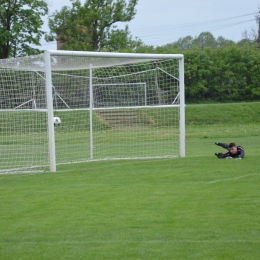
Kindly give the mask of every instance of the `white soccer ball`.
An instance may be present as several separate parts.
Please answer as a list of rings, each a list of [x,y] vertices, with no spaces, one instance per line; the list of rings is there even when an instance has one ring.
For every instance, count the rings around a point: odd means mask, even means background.
[[[61,119],[59,117],[55,117],[53,118],[54,122],[54,126],[59,126],[61,123]]]

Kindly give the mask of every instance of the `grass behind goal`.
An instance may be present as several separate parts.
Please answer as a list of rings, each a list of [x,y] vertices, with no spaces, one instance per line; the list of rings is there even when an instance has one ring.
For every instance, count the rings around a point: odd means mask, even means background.
[[[55,116],[60,117],[62,122],[60,126],[55,127],[55,140],[57,164],[83,162],[94,160],[117,158],[126,158],[172,157],[179,154],[179,126],[176,122],[178,119],[178,108],[160,108],[148,109],[144,108],[127,110],[123,109],[118,109],[106,111],[95,111],[93,114],[93,156],[91,159],[90,146],[90,133],[89,110],[75,110],[55,111]],[[28,162],[32,167],[41,165],[40,169],[44,169],[48,170],[48,139],[46,131],[46,112],[22,111],[12,111],[10,112],[0,112],[0,145],[1,149],[0,164],[0,171],[7,172],[24,167],[28,167]],[[21,127],[21,120],[24,127]]]
[[[259,103],[249,103],[246,110],[243,104],[207,105],[195,105],[187,106],[186,115],[187,123],[186,127],[187,131],[186,139],[187,157],[180,159],[168,159],[107,161],[57,166],[58,173],[0,175],[0,208],[0,259],[92,259],[184,259],[259,259],[260,249],[259,230],[260,177],[259,164],[260,121],[254,115],[258,113]],[[244,160],[219,160],[213,154],[223,149],[214,145],[214,141],[235,142],[245,148],[246,156]],[[229,110],[229,112],[218,117],[211,118],[215,111]],[[224,117],[229,120],[225,124]]]

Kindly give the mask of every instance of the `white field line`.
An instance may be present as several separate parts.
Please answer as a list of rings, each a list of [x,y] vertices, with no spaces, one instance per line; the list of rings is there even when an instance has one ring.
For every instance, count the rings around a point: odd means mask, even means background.
[[[259,176],[260,174],[260,173],[255,173],[257,174],[249,174],[241,176],[234,177],[232,178],[228,178],[220,179],[212,181],[206,182],[200,182],[203,183],[208,184],[212,184],[220,182],[234,181],[237,180],[244,178],[250,177],[253,176]]]

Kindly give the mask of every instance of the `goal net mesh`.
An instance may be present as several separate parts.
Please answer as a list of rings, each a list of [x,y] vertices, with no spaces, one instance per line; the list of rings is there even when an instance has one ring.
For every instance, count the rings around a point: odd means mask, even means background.
[[[30,71],[19,71],[1,68],[0,71],[0,173],[9,171],[11,172],[32,169],[39,166],[48,166],[49,163],[48,156],[47,125],[46,102],[45,81],[34,72]],[[44,112],[36,108],[45,108]]]
[[[61,118],[61,125],[55,127],[55,136],[56,158],[57,164],[81,162],[93,160],[116,159],[173,157],[179,156],[179,78],[178,60],[174,59],[154,60],[128,58],[52,56],[52,83],[54,116]],[[38,55],[29,57],[10,59],[0,61],[0,118],[1,122],[0,129],[1,134],[0,145],[1,156],[0,161],[0,172],[13,171],[17,169],[46,168],[49,164],[46,88],[44,55]],[[90,94],[92,89],[93,103],[91,107]]]

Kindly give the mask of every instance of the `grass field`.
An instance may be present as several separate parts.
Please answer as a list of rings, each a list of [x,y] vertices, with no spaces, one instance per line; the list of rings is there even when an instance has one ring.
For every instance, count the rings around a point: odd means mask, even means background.
[[[57,173],[0,175],[0,259],[113,259],[251,259],[259,259],[260,251],[260,170],[259,166],[260,120],[260,103],[244,104],[202,105],[188,105],[186,111],[186,158],[172,159],[107,161],[57,166]],[[235,142],[245,148],[246,156],[244,160],[219,160],[213,154],[223,149],[214,145],[214,141]]]

